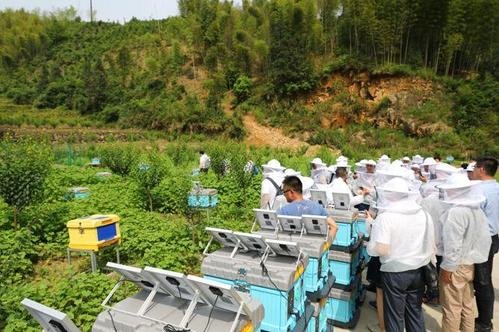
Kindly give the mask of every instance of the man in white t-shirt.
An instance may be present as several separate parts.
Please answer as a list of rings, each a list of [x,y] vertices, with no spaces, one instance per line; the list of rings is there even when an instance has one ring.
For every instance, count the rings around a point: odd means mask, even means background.
[[[209,156],[202,150],[200,151],[199,152],[200,156],[199,167],[200,171],[205,173],[208,172],[208,168],[209,170],[211,160]]]
[[[370,255],[380,257],[381,265],[381,281],[383,288],[383,298],[384,326],[387,332],[416,331],[425,331],[422,307],[422,298],[425,286],[422,268],[429,263],[434,250],[434,231],[431,217],[415,202],[420,194],[409,191],[409,182],[402,178],[398,177],[389,181],[381,187],[377,189],[379,194],[377,207],[379,212],[373,223],[370,238],[367,249]]]

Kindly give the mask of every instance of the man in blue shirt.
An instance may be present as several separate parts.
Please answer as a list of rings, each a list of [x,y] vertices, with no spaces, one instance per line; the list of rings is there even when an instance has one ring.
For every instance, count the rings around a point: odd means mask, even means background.
[[[302,181],[296,176],[287,176],[282,183],[282,192],[289,204],[279,209],[277,213],[281,215],[299,216],[306,215],[315,215],[328,216],[328,213],[321,205],[314,201],[304,199],[302,191]],[[338,228],[333,218],[331,217],[327,217],[327,222],[329,229],[330,242],[334,241]]]
[[[499,248],[499,240],[498,236],[499,228],[499,185],[495,179],[498,163],[497,159],[492,157],[481,157],[476,159],[476,164],[473,171],[473,177],[482,181],[480,188],[486,200],[481,207],[487,217],[492,241],[488,261],[480,264],[475,264],[475,271],[474,284],[476,300],[478,311],[478,317],[475,323],[475,331],[482,332],[487,332],[492,331],[492,321],[494,310],[494,288],[492,282],[493,259]]]

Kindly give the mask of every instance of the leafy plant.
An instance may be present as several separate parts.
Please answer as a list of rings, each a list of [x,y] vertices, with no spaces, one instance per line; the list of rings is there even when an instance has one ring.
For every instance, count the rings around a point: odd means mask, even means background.
[[[0,287],[4,287],[25,280],[25,278],[31,274],[33,270],[33,262],[37,260],[38,254],[36,244],[37,240],[29,230],[25,229],[18,230],[0,230]]]
[[[171,169],[173,166],[168,158],[161,156],[157,151],[153,151],[143,157],[139,163],[135,165],[132,171],[132,176],[135,180],[138,186],[138,193],[142,196],[146,206],[149,211],[153,211],[154,207],[153,200],[153,191],[161,182],[168,173],[168,169]]]
[[[136,160],[137,153],[129,145],[115,144],[106,147],[100,150],[101,161],[103,165],[110,168],[112,172],[121,175],[128,175],[131,171],[134,164]]]
[[[5,202],[11,206],[13,210],[13,224],[14,228],[18,228],[18,215],[24,208],[38,199],[43,192],[45,181],[50,171],[52,155],[50,150],[46,145],[37,144],[30,140],[26,140],[19,142],[4,142],[0,144],[0,194]]]
[[[251,94],[252,83],[250,78],[245,75],[240,75],[237,79],[233,87],[233,91],[235,96],[236,96],[237,102],[239,104],[243,102],[249,98]]]

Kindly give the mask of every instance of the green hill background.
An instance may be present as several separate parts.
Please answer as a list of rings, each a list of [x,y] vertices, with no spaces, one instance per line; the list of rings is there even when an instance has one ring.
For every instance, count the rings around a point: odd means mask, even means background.
[[[211,0],[179,0],[180,16],[157,21],[139,21],[134,19],[125,24],[81,21],[72,8],[47,15],[11,10],[0,12],[0,92],[4,97],[0,106],[0,123],[4,134],[14,127],[106,127],[133,130],[151,130],[171,139],[186,135],[191,138],[222,137],[241,140],[247,135],[244,117],[252,117],[262,124],[281,128],[287,135],[312,144],[321,144],[340,151],[353,159],[382,152],[398,155],[419,151],[454,155],[462,159],[484,153],[498,154],[498,127],[499,0],[382,1],[328,0],[263,0],[243,1],[242,7],[236,7],[231,2]]]

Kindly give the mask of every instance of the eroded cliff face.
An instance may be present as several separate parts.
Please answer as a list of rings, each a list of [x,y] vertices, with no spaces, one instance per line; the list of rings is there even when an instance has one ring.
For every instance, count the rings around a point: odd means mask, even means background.
[[[320,106],[322,110],[321,124],[322,128],[335,128],[342,127],[351,122],[358,123],[367,122],[375,127],[404,129],[408,134],[421,137],[437,131],[448,131],[452,129],[446,124],[445,117],[439,119],[425,113],[424,104],[442,96],[443,92],[441,87],[430,80],[426,80],[420,77],[405,77],[386,75],[373,75],[367,72],[356,73],[352,72],[348,74],[333,74],[322,80],[319,88],[307,98],[307,106],[312,107]]]

